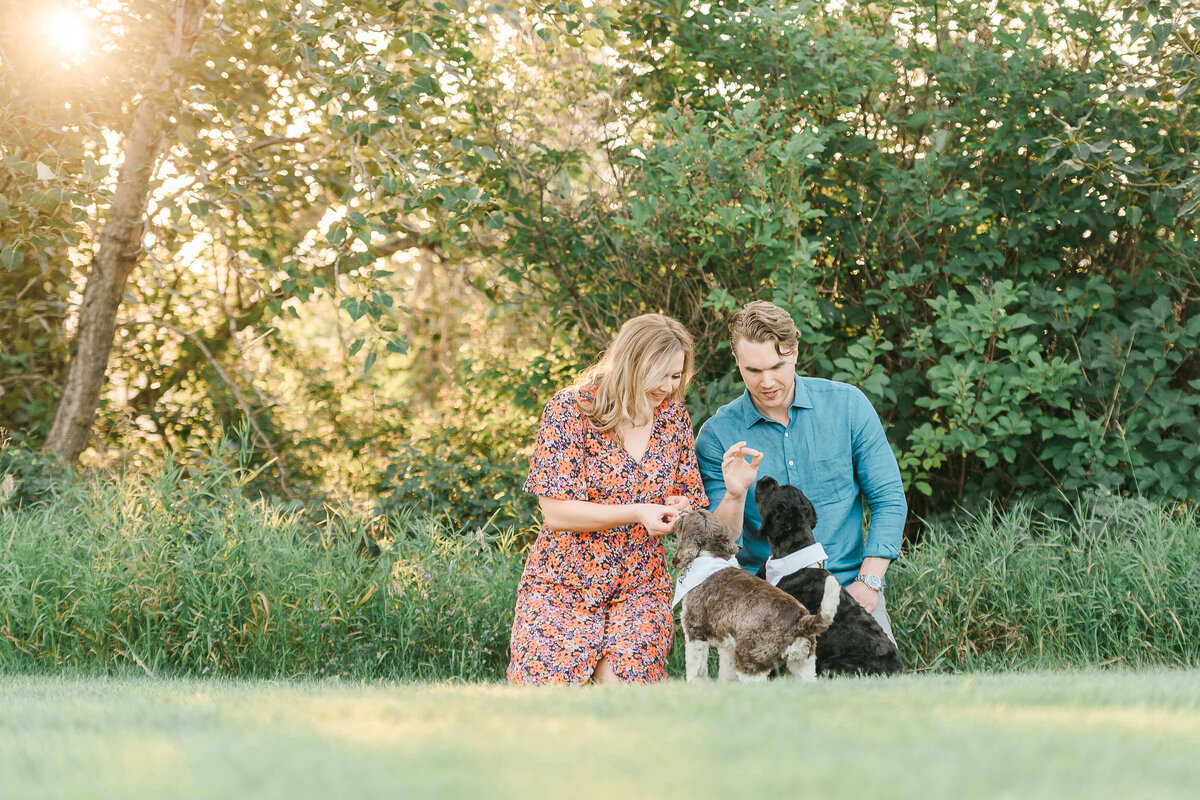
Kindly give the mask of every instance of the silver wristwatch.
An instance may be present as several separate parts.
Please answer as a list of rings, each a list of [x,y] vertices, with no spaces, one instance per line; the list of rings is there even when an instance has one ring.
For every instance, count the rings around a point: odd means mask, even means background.
[[[859,581],[864,583],[873,590],[880,591],[885,586],[885,582],[878,576],[871,574],[860,574],[856,576],[855,581]]]

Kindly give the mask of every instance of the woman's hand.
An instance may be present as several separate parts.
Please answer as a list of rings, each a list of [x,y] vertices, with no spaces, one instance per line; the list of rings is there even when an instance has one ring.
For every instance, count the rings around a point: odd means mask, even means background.
[[[691,510],[692,506],[690,499],[685,496],[675,495],[666,497],[665,504],[674,509],[681,514]]]
[[[637,521],[644,526],[651,536],[659,537],[672,533],[676,519],[681,512],[676,508],[670,505],[648,503],[638,505]]]
[[[735,498],[741,498],[745,496],[749,488],[756,480],[759,466],[763,457],[763,453],[747,447],[745,440],[734,444],[724,453],[722,461],[722,474],[727,494]],[[745,461],[748,456],[750,461]]]

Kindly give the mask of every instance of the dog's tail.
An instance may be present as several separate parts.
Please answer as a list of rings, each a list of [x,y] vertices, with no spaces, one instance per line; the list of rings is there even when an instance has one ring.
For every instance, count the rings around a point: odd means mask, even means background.
[[[835,577],[829,575],[826,579],[824,593],[819,607],[816,613],[806,616],[800,620],[800,629],[797,635],[806,636],[816,636],[826,631],[832,623],[839,606],[841,591],[841,586]]]

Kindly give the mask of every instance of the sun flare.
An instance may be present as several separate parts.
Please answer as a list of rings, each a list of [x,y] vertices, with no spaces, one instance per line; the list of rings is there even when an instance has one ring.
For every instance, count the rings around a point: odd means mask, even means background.
[[[82,58],[88,49],[91,37],[88,21],[76,11],[69,8],[59,8],[46,15],[46,29],[48,37],[62,56],[75,59]]]

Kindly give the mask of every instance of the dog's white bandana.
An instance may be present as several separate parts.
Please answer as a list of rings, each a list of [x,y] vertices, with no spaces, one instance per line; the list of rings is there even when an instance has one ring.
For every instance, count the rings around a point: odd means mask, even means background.
[[[780,559],[770,558],[765,565],[767,581],[772,585],[777,585],[782,578],[802,569],[825,561],[827,557],[822,544],[818,542],[790,554]]]
[[[675,592],[672,604],[674,606],[681,602],[690,591],[717,572],[729,568],[741,568],[735,555],[727,559],[720,559],[703,552],[693,560],[677,579]]]

